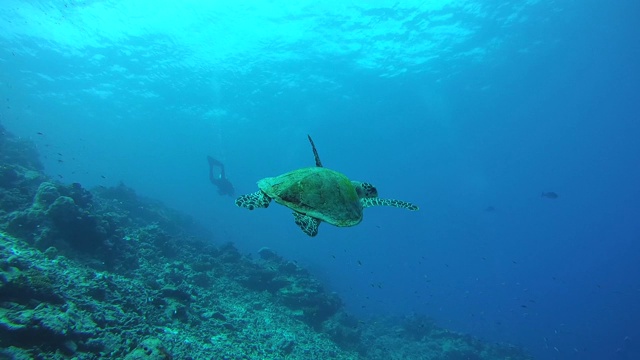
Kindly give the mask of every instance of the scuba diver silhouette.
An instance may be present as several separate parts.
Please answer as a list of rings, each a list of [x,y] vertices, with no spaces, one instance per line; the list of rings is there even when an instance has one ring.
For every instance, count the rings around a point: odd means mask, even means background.
[[[210,156],[206,156],[209,164],[209,178],[212,184],[218,188],[218,194],[223,195],[234,196],[235,191],[233,186],[230,181],[226,178],[224,165],[219,161],[215,159]],[[218,177],[214,176],[214,166],[220,166],[220,173]]]

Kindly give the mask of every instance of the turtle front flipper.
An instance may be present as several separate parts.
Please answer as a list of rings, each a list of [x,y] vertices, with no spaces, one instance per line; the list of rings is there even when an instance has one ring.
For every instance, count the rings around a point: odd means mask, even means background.
[[[264,193],[263,191],[259,190],[259,191],[241,196],[236,199],[235,203],[237,206],[245,208],[249,210],[252,210],[256,208],[268,208],[271,198]]]
[[[298,212],[293,212],[295,222],[308,236],[312,237],[316,236],[318,232],[318,228],[320,224],[321,220],[312,217]]]
[[[373,198],[364,198],[360,199],[361,203],[364,208],[376,206],[389,206],[399,208],[404,208],[413,211],[419,210],[418,206],[411,203],[399,200],[393,199],[383,199],[375,197]]]

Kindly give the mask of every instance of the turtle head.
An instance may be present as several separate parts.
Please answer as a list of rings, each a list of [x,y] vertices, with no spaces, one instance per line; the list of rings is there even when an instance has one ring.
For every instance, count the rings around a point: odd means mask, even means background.
[[[352,181],[352,183],[355,188],[359,198],[373,198],[378,197],[378,192],[376,188],[376,187],[369,183],[356,181]]]

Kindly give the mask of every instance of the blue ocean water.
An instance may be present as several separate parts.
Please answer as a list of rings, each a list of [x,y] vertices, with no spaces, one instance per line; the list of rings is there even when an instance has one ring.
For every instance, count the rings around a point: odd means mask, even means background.
[[[310,269],[344,299],[348,310],[364,317],[383,314],[427,314],[443,326],[488,340],[520,344],[539,359],[640,359],[640,231],[640,35],[636,23],[640,7],[635,1],[604,2],[595,0],[482,2],[478,1],[254,1],[5,1],[0,2],[0,121],[10,132],[36,141],[48,173],[65,182],[80,182],[86,187],[124,183],[143,195],[156,198],[193,216],[214,231],[218,243],[231,241],[248,254],[266,246]],[[308,238],[295,225],[289,210],[279,205],[251,212],[235,207],[232,197],[220,196],[208,180],[207,154],[222,161],[238,195],[256,191],[256,180],[314,164],[306,134],[312,135],[324,165],[377,186],[381,196],[411,201],[421,206],[419,213],[390,208],[367,208],[361,225],[342,229],[323,224],[317,237]],[[553,191],[559,198],[540,196]]]

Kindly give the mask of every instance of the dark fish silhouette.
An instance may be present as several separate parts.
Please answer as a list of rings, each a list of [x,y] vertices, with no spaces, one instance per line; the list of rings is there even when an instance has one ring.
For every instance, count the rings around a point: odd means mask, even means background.
[[[554,192],[542,192],[541,197],[545,197],[549,199],[556,199],[560,196],[556,193]]]

